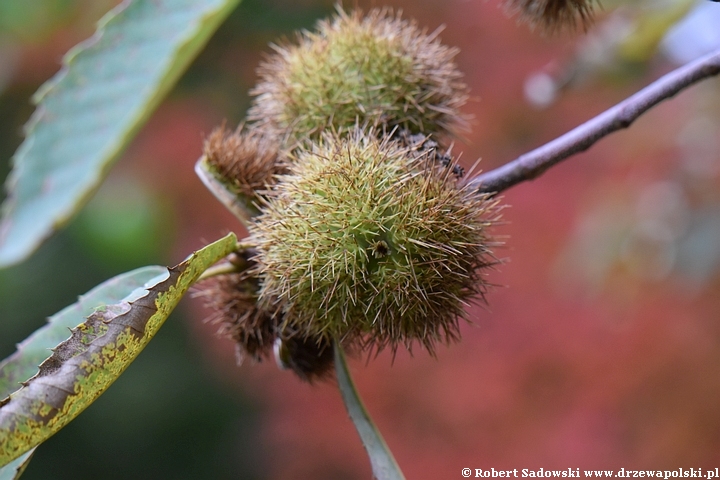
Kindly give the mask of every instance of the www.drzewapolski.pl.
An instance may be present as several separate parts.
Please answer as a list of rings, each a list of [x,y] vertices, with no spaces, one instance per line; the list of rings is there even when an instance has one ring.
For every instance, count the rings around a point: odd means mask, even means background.
[[[653,478],[667,480],[674,478],[702,478],[707,480],[714,479],[720,480],[720,468],[710,469],[692,468],[688,469],[680,468],[673,470],[631,470],[623,468],[617,471],[611,470],[581,470],[577,468],[570,468],[562,470],[548,470],[541,468],[537,470],[527,469],[498,470],[494,468],[488,469],[474,468],[462,468],[462,476],[466,478],[470,477],[477,478]]]

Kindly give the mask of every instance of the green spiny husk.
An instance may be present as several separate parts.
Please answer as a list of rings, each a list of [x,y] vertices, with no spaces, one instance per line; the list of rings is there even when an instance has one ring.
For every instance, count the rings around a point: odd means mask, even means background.
[[[282,176],[251,229],[251,241],[257,248],[257,274],[261,280],[259,297],[264,309],[283,311],[282,328],[309,338],[337,339],[350,344],[362,343],[366,349],[389,347],[394,350],[402,343],[409,348],[418,341],[432,353],[436,343],[458,339],[458,324],[468,300],[486,291],[481,269],[497,263],[489,249],[492,244],[487,229],[497,217],[496,201],[459,185],[451,169],[430,161],[424,153],[386,137],[381,141],[374,132],[357,128],[348,135],[324,134],[316,144],[296,150],[289,175]]]
[[[440,138],[466,127],[466,120],[458,109],[467,101],[467,89],[453,60],[458,50],[442,45],[437,38],[437,31],[431,34],[421,30],[415,23],[403,19],[388,9],[374,9],[365,16],[356,11],[349,14],[339,9],[338,14],[328,21],[319,22],[316,33],[304,32],[299,36],[297,45],[274,46],[276,52],[259,67],[260,82],[252,92],[256,97],[248,115],[248,119],[272,135],[283,139],[291,148],[308,138],[316,141],[327,128],[337,132],[350,131],[357,124],[379,127],[376,132],[389,131],[396,127],[406,128],[414,133],[432,134]]]

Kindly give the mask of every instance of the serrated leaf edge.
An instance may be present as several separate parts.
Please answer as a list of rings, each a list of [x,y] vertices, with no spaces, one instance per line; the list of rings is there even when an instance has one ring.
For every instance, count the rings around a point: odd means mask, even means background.
[[[198,53],[216,28],[205,29],[201,28],[204,24],[213,22],[218,26],[241,0],[223,0],[212,10],[197,18],[196,25],[174,48],[174,54],[167,58],[164,66],[158,74],[159,81],[153,91],[149,92],[145,104],[139,110],[134,112],[126,122],[127,128],[105,146],[106,153],[94,177],[84,190],[78,191],[73,204],[57,213],[52,222],[40,236],[28,240],[21,254],[11,255],[9,259],[0,257],[0,268],[20,262],[26,258],[56,230],[66,224],[94,193],[125,145],[130,141],[180,77],[195,56],[185,54],[194,47]],[[2,252],[7,231],[12,227],[8,219],[17,206],[13,192],[16,187],[22,168],[16,160],[22,152],[30,148],[33,142],[32,134],[44,115],[42,102],[67,75],[75,59],[98,43],[107,27],[114,21],[120,21],[121,15],[135,0],[124,0],[98,21],[96,31],[92,36],[70,49],[63,58],[61,70],[52,78],[43,84],[33,96],[32,101],[37,107],[24,127],[26,138],[13,156],[11,162],[12,169],[5,183],[7,196],[0,210],[0,252]]]
[[[137,356],[159,329],[187,290],[207,268],[237,248],[237,237],[232,233],[195,253],[179,265],[168,269],[168,278],[146,289],[148,293],[131,302],[123,302],[96,310],[86,321],[72,330],[71,337],[57,346],[50,357],[41,364],[39,373],[27,381],[22,388],[0,402],[0,465],[5,465],[45,440],[62,428],[86,408],[110,386]]]

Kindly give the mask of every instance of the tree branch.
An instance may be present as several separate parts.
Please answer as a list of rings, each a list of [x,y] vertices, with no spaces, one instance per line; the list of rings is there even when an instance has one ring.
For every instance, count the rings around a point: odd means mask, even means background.
[[[602,138],[618,130],[629,127],[638,117],[662,101],[672,97],[686,88],[704,79],[720,74],[720,49],[697,60],[679,68],[667,74],[615,106],[558,138],[496,169],[479,175],[469,181],[469,185],[476,186],[480,192],[491,193],[498,193],[523,181],[534,179],[559,162],[575,154],[586,150]]]

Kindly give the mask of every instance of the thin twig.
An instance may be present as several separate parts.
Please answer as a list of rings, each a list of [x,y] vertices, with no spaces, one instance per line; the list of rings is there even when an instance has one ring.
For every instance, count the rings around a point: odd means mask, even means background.
[[[245,271],[237,265],[229,262],[224,262],[212,266],[203,272],[197,281],[199,282],[215,276],[222,275],[237,273]]]
[[[469,181],[469,185],[476,186],[482,193],[498,193],[523,181],[534,179],[559,162],[575,154],[586,150],[602,138],[618,130],[629,127],[639,116],[662,101],[672,97],[686,88],[704,79],[720,74],[720,49],[693,62],[687,64],[669,73],[610,109],[552,141],[498,168],[475,177]]]

